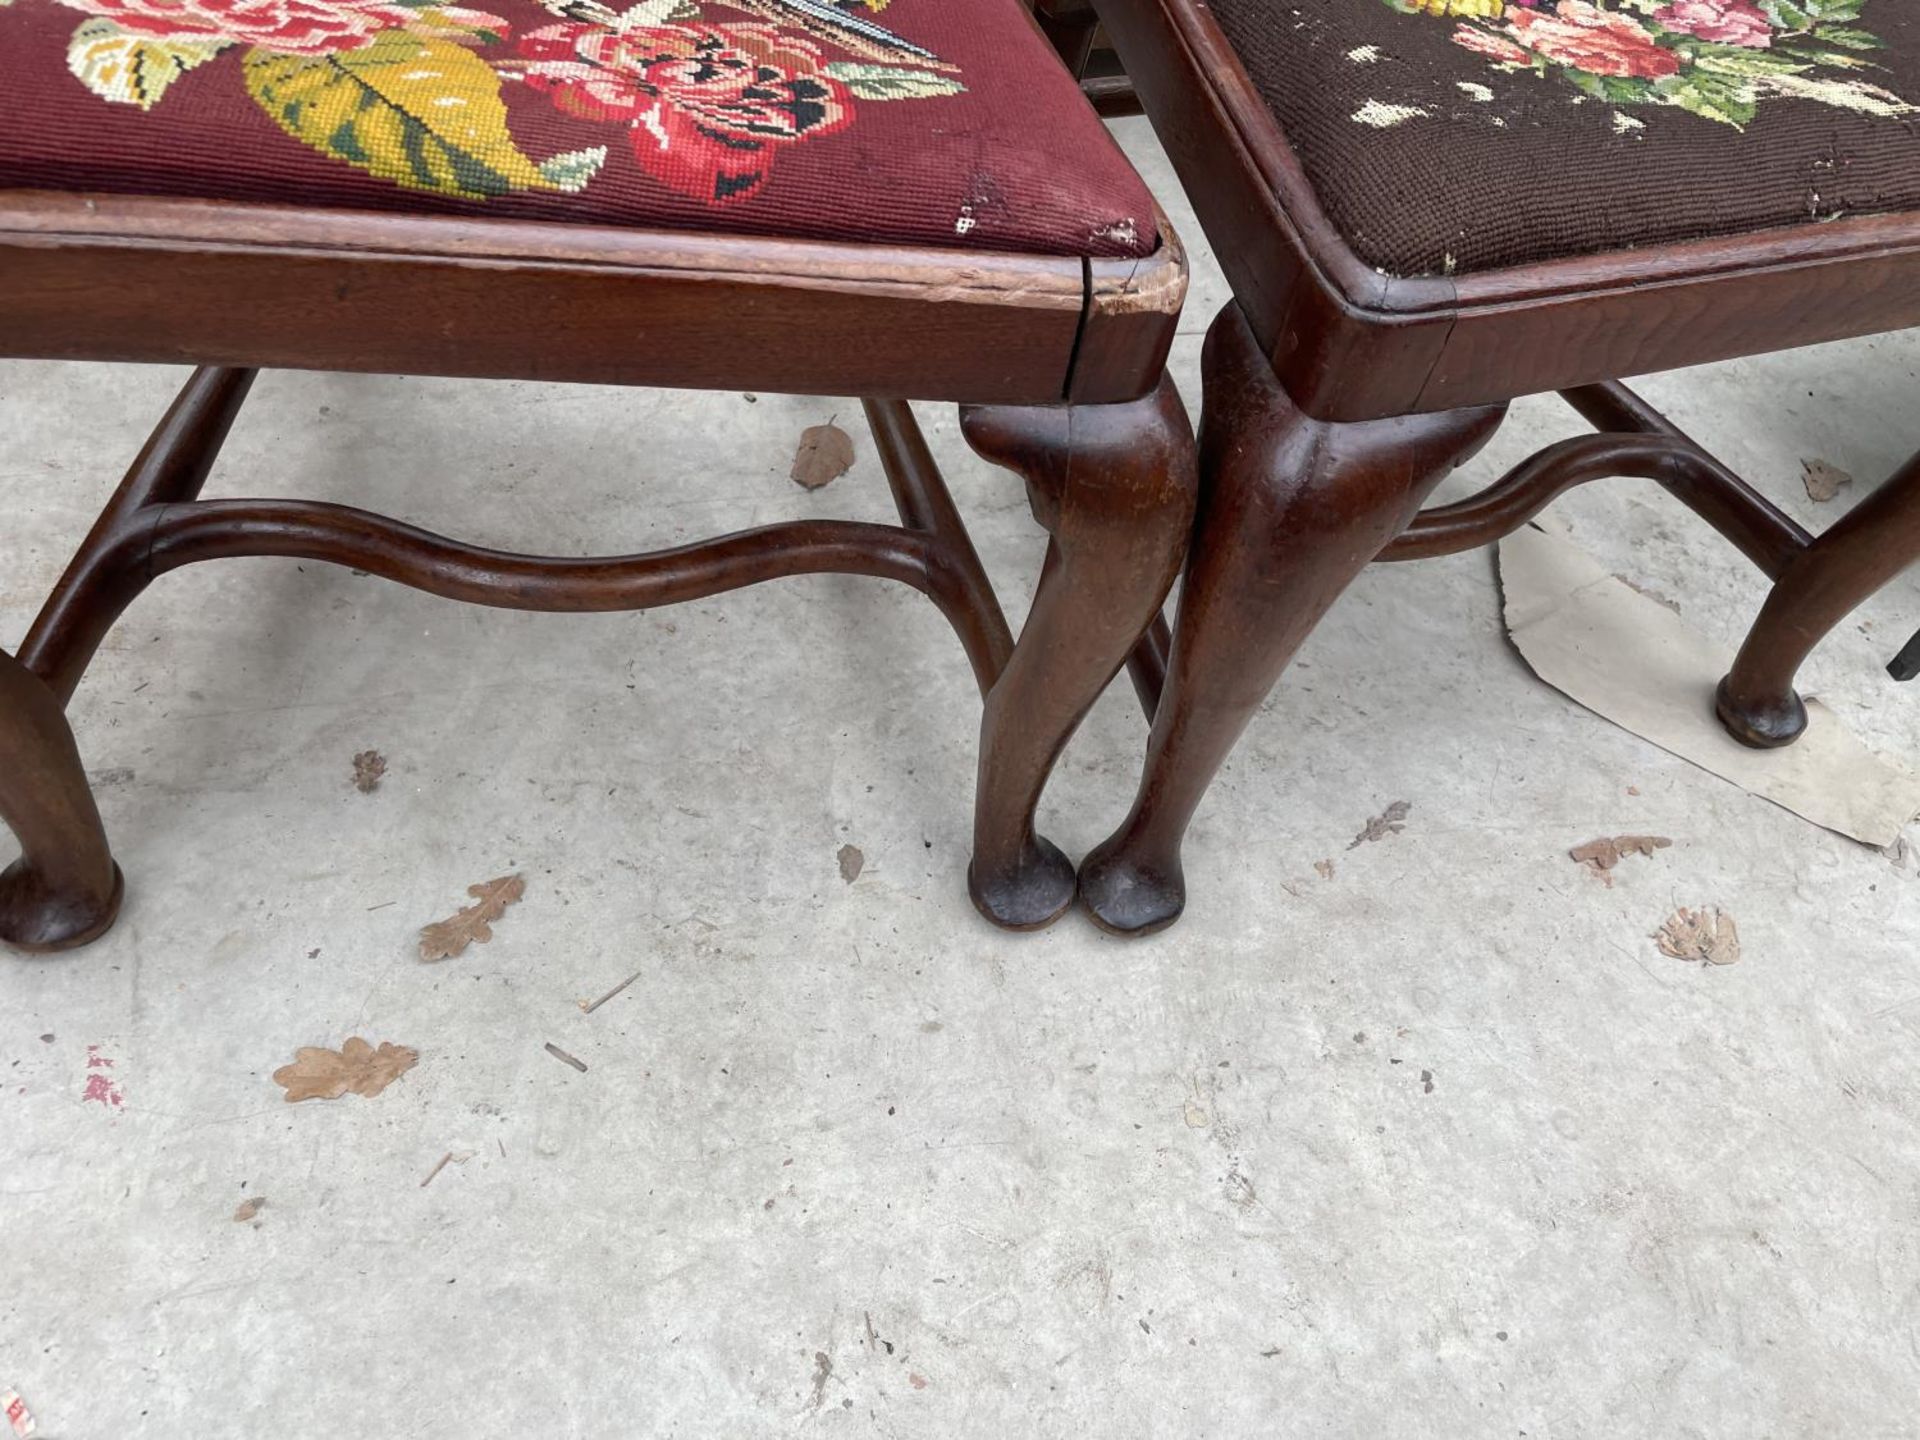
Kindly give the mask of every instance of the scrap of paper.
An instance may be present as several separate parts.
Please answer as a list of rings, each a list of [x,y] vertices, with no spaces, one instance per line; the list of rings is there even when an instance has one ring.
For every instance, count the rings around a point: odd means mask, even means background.
[[[36,1422],[18,1393],[10,1389],[0,1389],[0,1414],[4,1414],[16,1435],[23,1438],[33,1435],[37,1429]]]
[[[1714,715],[1714,689],[1733,661],[1733,652],[1694,633],[1676,613],[1621,581],[1573,542],[1529,524],[1498,543],[1507,632],[1538,677],[1582,705],[1669,752],[1824,827],[1873,845],[1890,845],[1920,809],[1920,776],[1868,750],[1831,710],[1809,700],[1809,729],[1795,744],[1776,750],[1752,750],[1729,737]]]

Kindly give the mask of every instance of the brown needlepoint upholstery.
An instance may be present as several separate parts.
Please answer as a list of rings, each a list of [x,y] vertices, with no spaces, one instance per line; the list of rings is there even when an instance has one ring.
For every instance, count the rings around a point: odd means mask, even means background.
[[[0,188],[92,191],[1095,257],[1146,256],[1159,244],[1150,197],[1015,0],[614,0],[470,0],[0,0]]]
[[[1902,0],[1710,0],[1369,0],[1212,0],[1211,9],[1297,153],[1329,217],[1361,259],[1392,276],[1474,271],[1656,244],[1733,235],[1857,214],[1920,209],[1920,6]]]

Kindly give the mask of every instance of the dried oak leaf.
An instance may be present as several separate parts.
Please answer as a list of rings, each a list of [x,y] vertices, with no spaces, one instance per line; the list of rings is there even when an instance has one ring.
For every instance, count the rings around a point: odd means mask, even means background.
[[[1375,842],[1403,831],[1405,820],[1412,809],[1409,801],[1396,801],[1389,805],[1384,813],[1370,819],[1362,830],[1347,847],[1350,851],[1363,843]]]
[[[1673,842],[1669,837],[1646,835],[1621,835],[1612,837],[1602,837],[1573,848],[1568,852],[1570,858],[1581,864],[1611,887],[1613,878],[1608,873],[1626,856],[1636,854],[1651,857],[1656,850],[1670,847]]]
[[[854,463],[855,453],[851,437],[836,425],[830,422],[824,425],[810,427],[802,432],[801,441],[790,472],[790,478],[809,490],[821,488],[849,470]]]
[[[1737,962],[1741,957],[1737,928],[1732,916],[1716,907],[1704,907],[1697,911],[1682,907],[1653,935],[1661,952],[1668,957],[1714,965],[1727,965]]]
[[[377,750],[370,749],[357,753],[353,758],[353,782],[356,788],[363,793],[371,793],[377,789],[388,767],[385,758]]]
[[[478,902],[460,910],[453,916],[422,928],[419,950],[422,961],[438,961],[459,955],[472,943],[485,943],[492,938],[491,923],[500,919],[506,907],[520,900],[525,890],[525,880],[517,874],[497,878],[468,887],[467,893]]]
[[[1804,486],[1810,499],[1816,502],[1827,502],[1833,500],[1842,489],[1852,485],[1855,479],[1851,474],[1822,459],[1806,459],[1802,461]]]
[[[339,1051],[316,1047],[300,1047],[293,1063],[273,1071],[272,1079],[286,1090],[285,1100],[290,1103],[311,1099],[335,1099],[349,1092],[372,1098],[418,1062],[417,1050],[383,1041],[377,1049],[358,1037],[351,1037]]]

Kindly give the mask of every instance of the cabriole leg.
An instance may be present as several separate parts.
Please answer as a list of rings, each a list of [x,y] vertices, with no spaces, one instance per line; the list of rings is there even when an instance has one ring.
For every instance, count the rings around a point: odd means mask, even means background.
[[[1179,610],[1170,668],[1155,713],[1143,778],[1132,810],[1120,829],[1086,858],[1081,868],[1081,894],[1096,923],[1115,933],[1148,934],[1175,921],[1186,902],[1180,848],[1189,823],[1221,764],[1297,649],[1350,582],[1407,525],[1430,489],[1492,434],[1505,410],[1501,406],[1342,425],[1314,420],[1294,408],[1236,305],[1229,304],[1210,330],[1203,358],[1205,401],[1201,454],[1204,499]]]
[[[1732,737],[1756,748],[1780,747],[1796,740],[1806,730],[1807,711],[1794,687],[1795,675],[1812,651],[1850,612],[1920,558],[1920,457],[1916,457],[1793,559],[1781,574],[1717,694],[1716,712]]]
[[[1048,408],[974,407],[963,411],[963,432],[977,453],[1024,476],[1036,517],[1052,536],[1036,597],[1011,659],[985,701],[969,893],[985,917],[1009,929],[1035,929],[1051,923],[1073,903],[1075,869],[1062,852],[1034,832],[1038,798],[1065,744],[1159,610],[1181,565],[1190,531],[1196,479],[1191,427],[1172,382],[1164,377],[1154,395],[1126,404]]]
[[[22,857],[0,873],[0,942],[31,952],[55,951],[84,945],[108,930],[117,914],[123,889],[76,746],[59,701],[45,683],[5,652],[0,650],[0,817],[19,840]]]

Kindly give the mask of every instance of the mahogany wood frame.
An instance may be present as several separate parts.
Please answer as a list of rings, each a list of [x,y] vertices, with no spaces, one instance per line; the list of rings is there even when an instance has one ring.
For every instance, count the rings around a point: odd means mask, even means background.
[[[1568,487],[1611,474],[1650,477],[1719,530],[1777,584],[1717,696],[1716,712],[1734,737],[1759,747],[1791,743],[1807,724],[1792,679],[1807,654],[1852,608],[1920,556],[1920,458],[1816,541],[1616,378],[1920,324],[1920,214],[1879,216],[1447,277],[1384,277],[1353,254],[1320,207],[1297,157],[1202,0],[1039,0],[1041,25],[1069,64],[1084,65],[1097,21],[1111,40],[1209,235],[1235,295],[1211,329],[1203,358],[1202,505],[1175,632],[1156,624],[1130,667],[1153,725],[1141,786],[1127,820],[1082,863],[1081,894],[1097,923],[1120,933],[1145,933],[1173,923],[1186,903],[1181,848],[1187,826],[1224,757],[1303,639],[1366,563],[1441,554],[1488,543],[1518,526]],[[1422,513],[1424,496],[1493,432],[1511,398],[1556,389],[1601,433],[1549,447],[1470,500]],[[1112,109],[1128,97],[1110,82],[1098,88]]]
[[[959,634],[985,699],[969,892],[984,915],[1009,929],[1046,925],[1073,902],[1074,867],[1034,831],[1034,808],[1061,748],[1162,605],[1185,553],[1197,487],[1193,435],[1163,366],[1187,283],[1184,259],[1169,226],[1156,256],[1127,262],[430,218],[147,198],[0,191],[0,356],[189,363],[198,366],[78,551],[15,655],[0,650],[0,817],[21,841],[22,857],[0,873],[0,940],[30,952],[81,946],[111,926],[124,891],[63,710],[112,623],[159,574],[210,558],[271,555],[334,562],[467,603],[552,611],[624,610],[678,604],[783,576],[828,572],[891,578],[928,594]],[[198,497],[258,368],[265,366],[861,395],[902,525],[796,521],[643,555],[565,559],[484,550],[341,504]],[[908,405],[911,399],[962,402],[963,432],[980,453],[1021,475],[1052,541],[1033,606],[1017,644]]]

